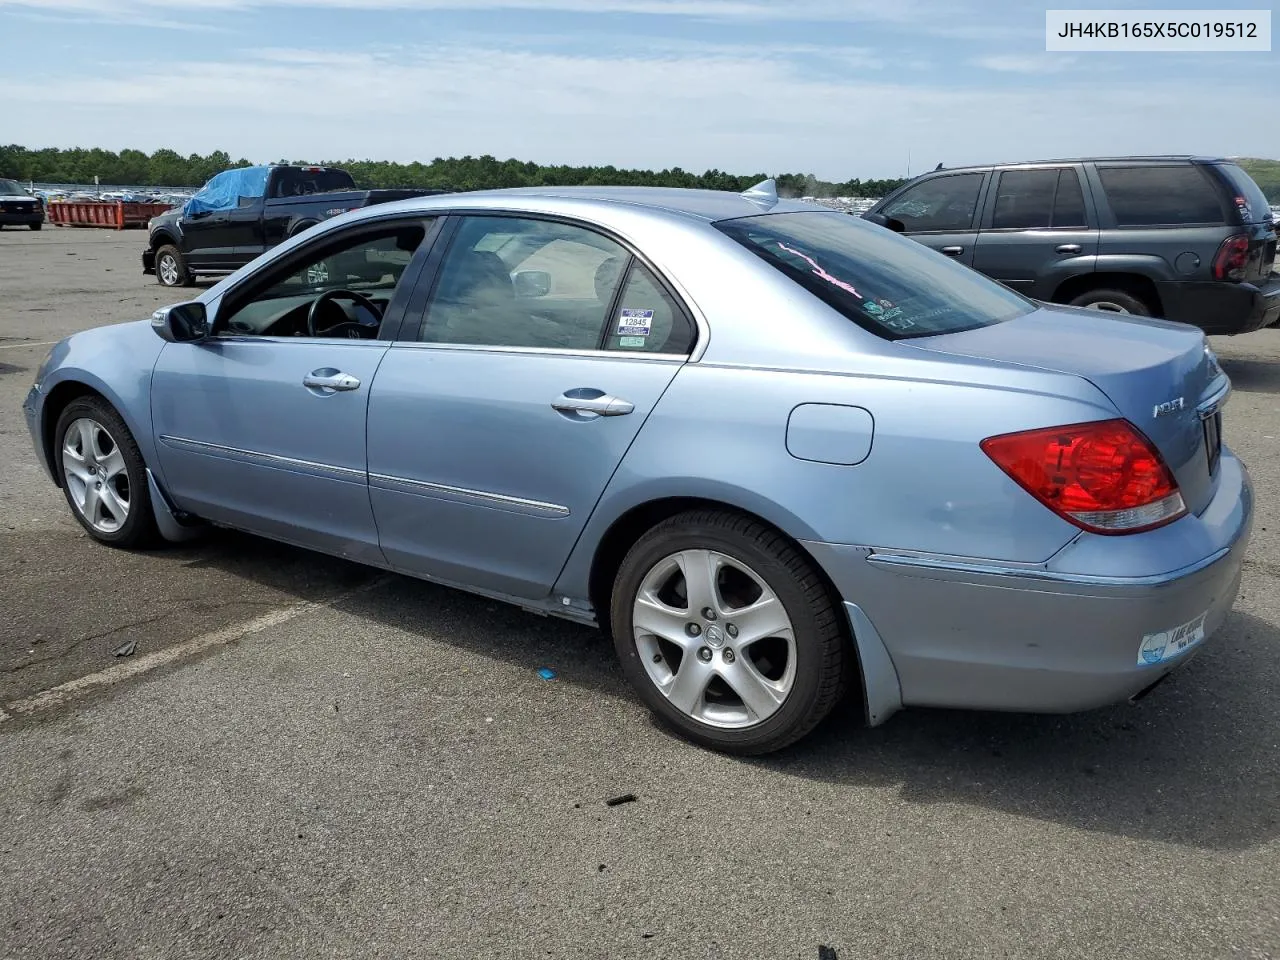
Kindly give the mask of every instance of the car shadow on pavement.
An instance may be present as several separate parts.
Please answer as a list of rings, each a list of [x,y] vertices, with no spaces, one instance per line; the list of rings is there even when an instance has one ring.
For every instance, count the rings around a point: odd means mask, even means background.
[[[1219,357],[1220,365],[1231,381],[1233,389],[1248,393],[1263,393],[1280,394],[1280,361],[1274,362]]]
[[[1280,757],[1275,750],[1280,731],[1274,691],[1280,687],[1280,662],[1261,653],[1280,647],[1280,628],[1237,610],[1217,638],[1142,701],[1079,714],[1047,716],[916,709],[904,710],[874,730],[862,727],[859,707],[851,698],[808,738],[780,753],[738,761],[792,777],[856,787],[892,788],[909,802],[978,806],[1087,831],[1208,849],[1247,850],[1273,841],[1280,833]],[[534,673],[543,668],[555,670],[557,680],[591,694],[634,699],[620,671],[611,643],[596,629],[529,613],[510,605],[395,574],[386,574],[384,583],[336,602],[335,609],[374,625],[396,629]],[[381,575],[367,567],[220,530],[204,542],[160,552],[186,566],[210,566],[312,599],[317,581],[349,584]],[[638,738],[667,736],[671,750],[687,748],[654,722],[635,731]],[[286,587],[281,566],[306,575]]]
[[[850,698],[811,737],[780,753],[743,761],[793,776],[860,787],[895,786],[912,802],[971,804],[1091,831],[1213,849],[1249,849],[1280,836],[1280,761],[1273,746],[1280,740],[1280,716],[1274,708],[1274,692],[1280,685],[1280,670],[1258,651],[1280,647],[1280,628],[1239,611],[1205,649],[1140,702],[1071,715],[1032,715],[913,709],[903,711],[876,729],[862,727],[859,705]],[[608,697],[631,697],[609,641],[597,630],[527,613],[511,606],[398,576],[387,588],[357,596],[339,605],[347,612],[533,671],[550,666],[562,681]],[[647,728],[637,736],[662,735]]]

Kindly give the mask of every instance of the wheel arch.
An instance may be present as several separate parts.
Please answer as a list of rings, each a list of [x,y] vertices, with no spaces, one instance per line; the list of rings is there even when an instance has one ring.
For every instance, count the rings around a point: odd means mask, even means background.
[[[75,370],[60,378],[48,391],[41,407],[40,420],[40,438],[56,484],[62,486],[60,460],[56,455],[55,429],[59,418],[68,405],[77,399],[88,396],[103,399],[123,419],[148,464],[154,459],[149,424],[140,424],[120,397],[108,384],[83,370]]]
[[[865,713],[867,698],[866,680],[859,646],[842,597],[830,575],[802,541],[760,513],[735,503],[707,496],[668,495],[650,499],[629,508],[610,523],[598,541],[592,554],[587,580],[587,595],[596,613],[597,624],[607,638],[611,633],[609,612],[612,595],[612,586],[624,558],[633,545],[649,530],[670,517],[691,510],[717,510],[745,517],[765,526],[787,541],[813,568],[833,606],[839,611],[838,622],[857,672],[849,678],[856,683],[861,706]]]
[[[1080,274],[1066,278],[1053,292],[1052,301],[1058,303],[1068,303],[1076,297],[1095,289],[1117,289],[1130,294],[1146,304],[1155,318],[1164,316],[1163,306],[1155,282],[1146,274],[1123,271],[1106,271]]]
[[[162,246],[171,245],[179,248],[179,242],[176,236],[166,229],[162,228],[154,232],[151,236],[149,242],[150,248],[153,252],[159,250]]]

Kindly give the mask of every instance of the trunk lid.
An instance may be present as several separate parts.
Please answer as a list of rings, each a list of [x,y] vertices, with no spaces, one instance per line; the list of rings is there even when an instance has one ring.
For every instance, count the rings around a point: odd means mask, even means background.
[[[1033,313],[1006,322],[964,332],[912,339],[911,346],[956,356],[1007,362],[1079,376],[1096,386],[1134,426],[1153,442],[1174,474],[1188,510],[1197,514],[1209,504],[1216,486],[1221,437],[1220,405],[1230,384],[1207,349],[1204,334],[1196,328],[1157,320],[1123,318],[1095,311],[1046,305]]]

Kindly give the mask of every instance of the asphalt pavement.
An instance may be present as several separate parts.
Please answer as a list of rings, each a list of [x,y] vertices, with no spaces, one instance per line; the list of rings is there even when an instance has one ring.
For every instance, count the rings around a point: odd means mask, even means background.
[[[490,601],[230,532],[180,547],[130,554],[91,543],[34,460],[19,405],[50,342],[81,328],[139,318],[177,297],[140,273],[141,233],[47,228],[0,231],[0,643],[0,958],[636,957],[695,958],[850,958],[1268,958],[1280,956],[1280,431],[1280,329],[1212,341],[1236,387],[1225,416],[1225,439],[1248,463],[1258,491],[1258,516],[1236,613],[1196,658],[1142,702],[1063,718],[910,710],[869,731],[845,708],[804,744],[765,759],[733,760],[686,744],[659,729],[625,687],[610,647],[596,631],[534,616]]]

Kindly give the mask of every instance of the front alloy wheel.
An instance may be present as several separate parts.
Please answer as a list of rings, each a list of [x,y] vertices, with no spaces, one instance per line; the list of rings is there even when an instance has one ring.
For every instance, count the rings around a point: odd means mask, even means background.
[[[108,535],[117,533],[127,520],[131,504],[131,489],[123,455],[111,434],[103,425],[90,418],[81,418],[71,422],[64,435],[62,462],[64,476],[74,508],[95,531]]]
[[[813,564],[783,535],[752,518],[717,510],[696,510],[674,516],[645,533],[628,552],[615,579],[610,620],[614,643],[625,673],[644,701],[664,723],[695,742],[734,754],[761,754],[779,749],[805,736],[831,711],[843,692],[851,660],[838,609]]]

